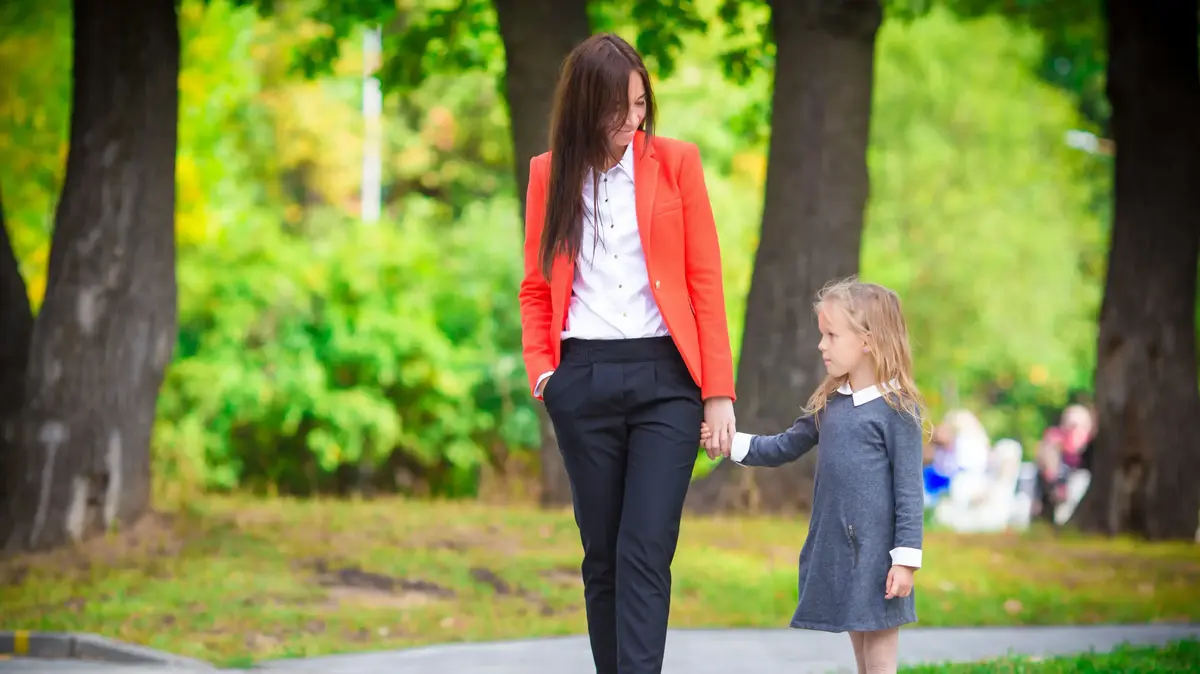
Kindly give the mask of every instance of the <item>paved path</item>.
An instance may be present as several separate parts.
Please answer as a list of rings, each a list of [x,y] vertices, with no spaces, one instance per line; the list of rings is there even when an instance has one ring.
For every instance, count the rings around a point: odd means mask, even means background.
[[[447,645],[398,651],[263,662],[254,669],[276,674],[438,674],[449,672],[468,674],[527,674],[531,672],[554,672],[558,674],[588,674],[593,671],[586,636],[535,640]],[[1062,655],[1090,651],[1108,651],[1124,642],[1154,646],[1181,639],[1200,639],[1200,624],[1186,625],[996,628],[914,628],[901,631],[901,659],[906,664],[985,660],[1012,653],[1035,656]],[[855,671],[846,636],[782,629],[778,630],[674,630],[669,634],[664,674],[722,674],[774,672],[805,674]],[[180,672],[159,667],[116,667],[70,663],[24,662],[0,660],[0,673],[37,671],[46,674],[140,674]]]

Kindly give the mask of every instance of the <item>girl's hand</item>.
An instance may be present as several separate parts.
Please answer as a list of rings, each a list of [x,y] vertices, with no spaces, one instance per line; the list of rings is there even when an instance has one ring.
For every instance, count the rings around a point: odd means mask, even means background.
[[[885,599],[890,599],[898,597],[907,597],[911,594],[914,584],[914,570],[910,567],[897,565],[893,565],[889,571],[887,578]]]
[[[712,431],[705,422],[702,421],[700,432],[700,440],[701,446],[707,450],[710,450],[710,444],[712,437]],[[711,451],[710,452],[710,458],[712,458]]]

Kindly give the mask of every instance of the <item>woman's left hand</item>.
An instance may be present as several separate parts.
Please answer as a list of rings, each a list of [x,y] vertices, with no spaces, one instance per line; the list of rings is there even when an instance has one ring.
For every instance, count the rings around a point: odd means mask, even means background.
[[[736,431],[735,415],[731,398],[727,397],[713,397],[704,401],[704,422],[712,434],[709,442],[704,445],[710,459],[714,459],[718,456],[729,456],[733,438]]]

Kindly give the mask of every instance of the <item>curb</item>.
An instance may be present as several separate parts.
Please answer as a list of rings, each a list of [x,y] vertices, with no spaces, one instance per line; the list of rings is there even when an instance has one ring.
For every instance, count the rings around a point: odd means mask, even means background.
[[[23,630],[0,631],[0,657],[11,656],[38,659],[68,659],[85,660],[118,664],[152,664],[170,668],[198,670],[215,670],[214,666],[205,662],[144,647],[120,642],[89,633],[51,632],[39,632]]]

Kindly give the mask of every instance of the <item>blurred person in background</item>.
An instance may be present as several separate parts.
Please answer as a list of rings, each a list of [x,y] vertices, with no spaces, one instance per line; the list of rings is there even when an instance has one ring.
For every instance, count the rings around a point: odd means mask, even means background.
[[[1057,520],[1055,512],[1059,505],[1078,498],[1081,494],[1068,494],[1068,482],[1075,472],[1087,469],[1089,451],[1095,432],[1094,414],[1084,405],[1072,404],[1065,408],[1058,424],[1047,429],[1037,449],[1035,461],[1038,468],[1038,488],[1040,497],[1036,505],[1041,516],[1053,522]]]

